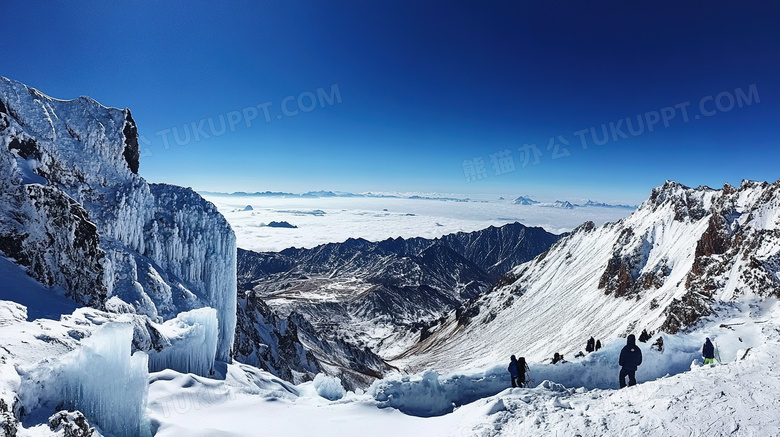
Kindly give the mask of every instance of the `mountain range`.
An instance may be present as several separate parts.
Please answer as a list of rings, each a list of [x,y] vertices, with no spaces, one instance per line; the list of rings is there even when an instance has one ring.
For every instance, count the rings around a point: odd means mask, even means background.
[[[520,196],[513,201],[514,204],[528,206],[535,205],[553,207],[567,209],[573,209],[579,207],[590,207],[613,208],[636,209],[637,205],[611,204],[589,200],[582,204],[576,204],[566,201],[557,200],[551,203],[544,203],[534,200],[528,196]]]
[[[531,228],[516,223],[498,227],[491,227],[478,232],[450,234],[434,240],[421,238],[404,239],[399,238],[376,242],[357,239],[323,245],[310,249],[289,249],[276,253],[259,253],[238,249],[239,308],[244,300],[261,299],[277,312],[286,316],[301,315],[323,334],[323,338],[342,337],[362,347],[367,347],[387,360],[424,337],[427,324],[476,297],[488,289],[511,267],[531,259],[546,250],[561,237],[547,232],[540,228]]]

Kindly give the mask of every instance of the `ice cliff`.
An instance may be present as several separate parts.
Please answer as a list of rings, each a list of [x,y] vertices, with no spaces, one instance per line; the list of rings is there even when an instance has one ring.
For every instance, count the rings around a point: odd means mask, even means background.
[[[229,361],[236,322],[236,245],[233,231],[214,206],[190,189],[160,184],[149,184],[138,174],[139,156],[136,125],[128,109],[108,108],[87,97],[67,101],[54,99],[21,83],[0,76],[0,253],[26,268],[31,276],[48,287],[60,287],[72,300],[97,308],[115,312],[132,311],[160,322],[171,319],[181,312],[206,307],[215,308],[218,320],[217,360]]]

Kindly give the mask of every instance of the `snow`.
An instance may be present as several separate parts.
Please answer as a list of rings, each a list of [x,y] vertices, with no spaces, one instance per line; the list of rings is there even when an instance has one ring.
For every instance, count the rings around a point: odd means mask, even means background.
[[[159,371],[165,369],[171,369],[186,373],[192,373],[203,376],[208,376],[212,371],[217,350],[218,334],[218,328],[217,311],[212,308],[203,308],[181,313],[174,319],[165,322],[157,329],[171,344],[159,352],[154,350],[149,351],[149,365],[150,371]]]
[[[38,163],[35,159],[23,159],[17,156],[17,166],[21,172],[22,176],[22,184],[39,184],[44,185],[49,182],[43,177],[35,173],[33,169],[37,167]]]
[[[408,414],[426,417],[451,413],[455,407],[494,395],[506,389],[509,384],[509,375],[506,369],[509,364],[508,356],[505,363],[483,369],[441,375],[430,370],[416,376],[393,376],[374,382],[368,391],[380,404],[396,408]],[[565,361],[552,365],[549,360],[529,364],[529,384],[534,386],[545,381],[554,381],[555,386],[591,389],[619,389],[618,375],[619,371],[618,358],[621,350],[626,343],[624,339],[617,339],[608,343],[600,350],[580,358],[565,357]],[[685,372],[702,364],[701,351],[705,336],[702,332],[672,336],[663,334],[664,348],[662,352],[650,347],[651,342],[639,344],[643,354],[643,362],[637,374],[637,382],[642,383]],[[720,339],[721,359],[735,361],[739,347],[756,347],[754,340],[761,337],[754,333],[741,342],[733,335],[727,332],[714,339],[717,344]]]
[[[160,228],[152,234],[149,252],[149,256],[156,264],[167,266],[168,270],[181,279],[195,292],[206,296],[208,305],[216,309],[219,320],[219,341],[217,359],[229,362],[236,322],[236,244],[235,235],[227,223],[214,206],[205,201],[194,191],[164,184],[152,184],[151,190],[159,206],[156,213],[157,222],[168,223],[168,228]]]
[[[227,365],[228,376],[225,381],[214,381],[166,371],[164,375],[153,374],[149,394],[149,411],[157,437],[178,436],[208,436],[217,435],[234,436],[257,435],[288,436],[309,436],[314,432],[319,436],[369,435],[386,436],[409,435],[457,435],[457,422],[449,417],[435,418],[431,420],[406,415],[392,408],[378,409],[373,401],[364,394],[347,393],[346,397],[334,402],[319,396],[312,381],[293,387],[268,374],[244,365]]]
[[[495,397],[504,403],[505,408],[473,427],[477,435],[517,435],[528,434],[596,436],[601,435],[659,435],[676,436],[699,435],[774,435],[780,422],[776,412],[780,404],[774,394],[780,380],[777,375],[778,346],[776,334],[763,329],[761,345],[753,348],[746,359],[713,366],[694,365],[690,371],[620,390],[588,390],[569,388],[556,392],[536,389],[526,390],[508,390]],[[489,399],[474,404],[489,405]]]
[[[108,324],[95,331],[91,337],[84,340],[80,348],[59,358],[35,365],[31,368],[22,371],[19,395],[23,405],[35,418],[38,409],[67,408],[79,410],[103,430],[118,437],[149,435],[148,422],[145,409],[148,386],[147,355],[142,352],[130,353],[134,329],[128,324]]]
[[[747,181],[737,190],[690,189],[669,181],[631,216],[598,228],[583,227],[535,260],[513,269],[516,281],[479,297],[480,312],[465,323],[447,317],[432,335],[393,362],[401,370],[375,382],[366,390],[345,391],[339,379],[319,374],[314,381],[294,385],[253,366],[229,363],[236,318],[236,236],[215,206],[188,189],[150,184],[131,172],[122,155],[128,111],[104,107],[90,98],[60,101],[0,77],[0,98],[14,112],[0,138],[0,224],[4,237],[23,230],[44,255],[27,271],[50,278],[49,289],[31,280],[24,269],[0,257],[0,422],[18,429],[18,436],[65,435],[64,424],[49,426],[49,419],[78,420],[80,411],[100,434],[119,436],[242,435],[323,436],[472,435],[768,435],[780,429],[780,368],[780,305],[772,292],[753,285],[776,286],[780,205],[777,187]],[[426,199],[339,198],[317,199],[263,199],[230,197],[219,205],[238,230],[238,241],[250,249],[277,250],[293,245],[308,246],[355,237],[379,240],[394,236],[436,236],[517,221],[558,231],[571,229],[587,217],[600,224],[629,213],[617,208],[545,208],[498,202],[454,202]],[[644,359],[637,372],[638,386],[617,390],[618,358],[626,334],[659,329],[670,303],[686,294],[699,240],[716,211],[724,212],[725,226],[753,245],[712,276],[712,313],[678,335],[663,334],[663,352],[641,342]],[[625,263],[624,276],[653,274],[660,282],[619,299],[600,288],[600,276],[613,258]],[[63,296],[65,282],[82,285],[81,294],[106,292],[105,307],[114,313],[81,307]],[[530,365],[529,388],[509,389],[508,355],[524,356]],[[85,251],[57,257],[73,247],[72,224],[99,231],[99,250],[83,240]],[[41,156],[23,157],[8,150],[11,140],[34,140]],[[702,365],[700,351],[705,336],[714,340],[718,365]],[[603,349],[580,358],[573,358],[591,335],[601,340]],[[277,229],[258,225],[272,221],[293,221],[299,229]],[[547,362],[554,351],[563,353],[567,361],[554,365]],[[100,275],[96,290],[77,280]],[[750,282],[750,274],[772,274],[765,282]],[[63,227],[52,217],[69,219]],[[152,349],[148,355],[132,348]]]
[[[0,353],[8,363],[0,365],[0,398],[18,392],[29,414],[23,420],[19,436],[52,436],[46,421],[70,392],[93,393],[67,405],[78,409],[105,434],[134,435],[111,431],[118,421],[129,422],[135,414],[138,427],[144,426],[143,412],[147,412],[150,431],[157,436],[255,435],[308,436],[313,428],[322,436],[361,435],[389,436],[406,435],[479,436],[506,435],[655,435],[684,436],[704,434],[765,435],[779,426],[777,391],[780,387],[777,364],[780,357],[780,305],[776,299],[744,299],[719,308],[710,320],[695,330],[674,335],[663,334],[665,347],[662,354],[639,342],[645,360],[637,372],[638,386],[617,390],[617,357],[625,339],[602,340],[603,348],[580,359],[566,354],[567,362],[553,365],[546,359],[530,360],[530,388],[510,389],[506,356],[484,368],[467,368],[447,373],[428,371],[411,375],[395,374],[377,382],[367,391],[346,392],[335,402],[322,396],[328,377],[294,386],[268,373],[246,365],[218,363],[211,378],[167,369],[147,376],[141,353],[130,356],[131,325],[112,322],[132,314],[111,315],[83,308],[59,322],[51,320],[25,321],[25,308],[11,302],[0,302]],[[200,324],[213,323],[214,310],[205,309],[182,315],[180,321],[157,326],[161,333],[172,326],[184,333]],[[73,351],[65,353],[58,332],[85,325],[89,319],[97,325],[91,336],[72,346]],[[722,365],[702,366],[700,352],[705,336],[714,339]],[[103,419],[107,404],[126,413]],[[142,392],[148,385],[148,398],[144,403]],[[46,385],[30,384],[37,377]]]
[[[765,222],[761,217],[748,212],[770,205],[777,210],[779,201],[772,185],[765,184],[746,189],[764,192],[762,196],[734,194],[708,189],[690,189],[674,183],[654,189],[656,197],[643,203],[632,215],[618,222],[591,229],[582,228],[553,246],[547,254],[514,269],[515,283],[482,296],[478,300],[479,314],[464,328],[452,315],[441,328],[391,364],[414,373],[430,368],[445,372],[468,368],[482,368],[513,354],[535,361],[550,359],[555,351],[571,357],[584,348],[588,338],[593,336],[605,343],[645,329],[651,332],[659,329],[669,315],[665,312],[669,304],[690,292],[687,285],[696,257],[697,243],[709,225],[712,205],[733,202],[743,199],[759,203],[735,205],[735,209],[746,211],[735,219],[740,229],[748,235]],[[632,275],[654,274],[662,280],[661,284],[640,288],[636,293],[623,297],[608,294],[600,284],[609,260],[615,258],[630,259],[634,264]],[[746,262],[740,254],[734,257],[736,263],[714,292],[724,305],[754,288],[743,280]],[[772,266],[780,247],[769,235],[756,238],[756,252]],[[701,214],[676,219],[677,214],[702,207]]]
[[[709,435],[765,435],[780,424],[776,411],[780,404],[775,395],[780,383],[776,365],[780,356],[780,335],[776,325],[780,311],[777,300],[767,299],[724,309],[718,320],[686,334],[666,335],[664,353],[651,350],[647,343],[639,343],[645,358],[637,373],[639,385],[617,391],[617,356],[622,345],[619,340],[590,355],[561,364],[531,363],[531,388],[510,388],[506,362],[485,369],[441,375],[430,372],[378,381],[365,393],[348,393],[335,403],[318,396],[315,383],[310,382],[291,388],[269,384],[250,392],[240,387],[247,367],[228,366],[236,377],[223,384],[182,376],[153,380],[150,390],[150,413],[158,425],[158,435],[252,435],[260,428],[265,435],[304,436],[316,429],[318,435],[367,435],[386,436],[411,435],[476,436],[508,435],[666,435],[670,436]],[[716,339],[722,365],[701,366],[700,348],[706,335]],[[747,347],[752,347],[744,360],[740,359]],[[254,375],[262,379],[263,371]]]
[[[61,315],[70,313],[79,306],[74,302],[62,296],[63,292],[58,290],[51,290],[47,289],[30,277],[25,270],[4,257],[0,256],[0,295],[0,300],[12,301],[24,306],[26,316],[31,319],[44,318],[57,318]]]

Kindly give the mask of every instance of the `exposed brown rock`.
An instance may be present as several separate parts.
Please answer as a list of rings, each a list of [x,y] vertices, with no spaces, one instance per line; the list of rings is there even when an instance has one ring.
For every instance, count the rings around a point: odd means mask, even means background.
[[[686,328],[691,326],[696,323],[699,319],[712,313],[710,306],[711,300],[709,296],[699,293],[690,291],[679,299],[674,299],[670,305],[665,310],[666,319],[659,329],[670,334],[675,334]]]

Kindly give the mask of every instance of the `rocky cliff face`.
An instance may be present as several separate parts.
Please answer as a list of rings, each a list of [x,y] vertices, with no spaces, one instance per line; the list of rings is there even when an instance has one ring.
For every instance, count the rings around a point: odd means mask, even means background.
[[[293,313],[285,317],[279,315],[252,292],[239,300],[238,320],[233,357],[240,362],[262,368],[288,381],[299,383],[310,380],[318,373],[322,372],[338,376],[348,389],[364,388],[391,369],[382,359],[368,349],[358,347],[334,333],[318,330],[299,314]]]
[[[149,185],[138,175],[139,157],[136,125],[129,110],[107,108],[87,97],[66,101],[54,99],[20,83],[0,77],[0,252],[28,269],[29,274],[46,286],[63,288],[69,297],[86,305],[102,309],[113,298],[111,307],[116,308],[118,299],[131,305],[135,311],[157,321],[171,319],[179,312],[210,305],[218,310],[220,338],[219,359],[229,360],[235,324],[235,237],[228,224],[212,205],[190,190],[166,185]]]

